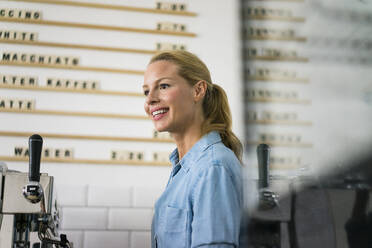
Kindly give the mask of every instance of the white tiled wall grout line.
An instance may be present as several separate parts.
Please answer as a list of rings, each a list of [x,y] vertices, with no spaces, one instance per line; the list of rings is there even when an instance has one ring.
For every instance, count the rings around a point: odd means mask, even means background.
[[[132,207],[134,207],[134,187],[132,187],[134,186],[130,187],[130,202],[129,206]]]
[[[105,227],[106,227],[105,230],[109,230],[108,226],[109,228],[109,207],[106,207],[106,218],[105,222],[106,220]]]
[[[89,185],[85,185],[85,206],[88,206],[88,195],[89,191],[88,193],[89,187]]]
[[[83,230],[82,239],[81,243],[82,241],[82,248],[85,247],[85,243],[84,245],[85,239],[85,234],[86,236],[85,232],[87,231]]]
[[[132,237],[132,235],[133,231],[129,231],[128,240],[128,247],[131,248],[133,247],[131,247],[132,241],[131,243]]]

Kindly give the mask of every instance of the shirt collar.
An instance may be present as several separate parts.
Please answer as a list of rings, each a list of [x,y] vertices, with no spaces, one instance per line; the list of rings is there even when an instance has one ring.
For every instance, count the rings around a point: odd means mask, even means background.
[[[183,170],[188,171],[193,164],[192,162],[193,162],[198,159],[201,155],[209,146],[214,144],[220,142],[221,140],[220,134],[216,131],[212,131],[205,135],[193,145],[193,147],[185,154],[183,158],[179,162],[178,150],[177,148],[173,151],[169,157],[170,160],[174,169],[179,163]]]

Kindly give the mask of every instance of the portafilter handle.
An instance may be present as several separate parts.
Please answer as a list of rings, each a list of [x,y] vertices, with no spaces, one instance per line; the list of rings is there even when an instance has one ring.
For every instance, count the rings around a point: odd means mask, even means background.
[[[40,182],[40,165],[41,155],[43,140],[41,136],[37,134],[35,134],[29,137],[29,183],[24,186],[23,190],[23,194],[26,199],[32,203],[36,203],[40,202],[43,197],[43,191],[42,187],[39,182]]]
[[[266,144],[260,144],[257,148],[258,170],[258,180],[259,202],[259,210],[268,210],[278,206],[278,195],[274,192],[269,189],[269,168],[270,156],[269,158],[270,151],[270,147]]]
[[[259,144],[257,148],[258,169],[258,185],[259,189],[266,188],[269,186],[269,161],[270,147],[266,144]]]

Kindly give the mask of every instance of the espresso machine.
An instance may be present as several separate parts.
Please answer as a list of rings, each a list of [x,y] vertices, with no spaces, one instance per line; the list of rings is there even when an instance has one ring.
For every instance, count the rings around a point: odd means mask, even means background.
[[[240,247],[249,248],[311,248],[315,247],[334,248],[372,248],[372,156],[357,158],[348,166],[319,175],[302,175],[292,178],[276,178],[269,175],[269,161],[270,146],[261,143],[257,148],[258,170],[257,193],[257,203],[247,215],[246,220],[243,224],[242,235]],[[285,194],[279,194],[275,185],[279,185],[278,182],[285,182],[288,190]]]
[[[0,164],[0,248],[70,248],[72,245],[63,234],[58,236],[59,218],[59,212],[55,195],[53,177],[45,173],[40,173],[40,165],[42,146],[43,141],[41,136],[34,134],[29,139],[29,173],[24,173],[7,169],[6,164]]]

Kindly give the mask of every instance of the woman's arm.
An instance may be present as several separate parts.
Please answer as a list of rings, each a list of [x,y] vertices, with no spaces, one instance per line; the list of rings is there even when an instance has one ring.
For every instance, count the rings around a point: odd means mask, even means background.
[[[226,248],[235,247],[239,247],[239,233],[242,208],[242,187],[240,178],[233,178],[225,167],[218,165],[214,165],[203,172],[199,179],[193,192],[193,210],[191,241],[191,247]]]

